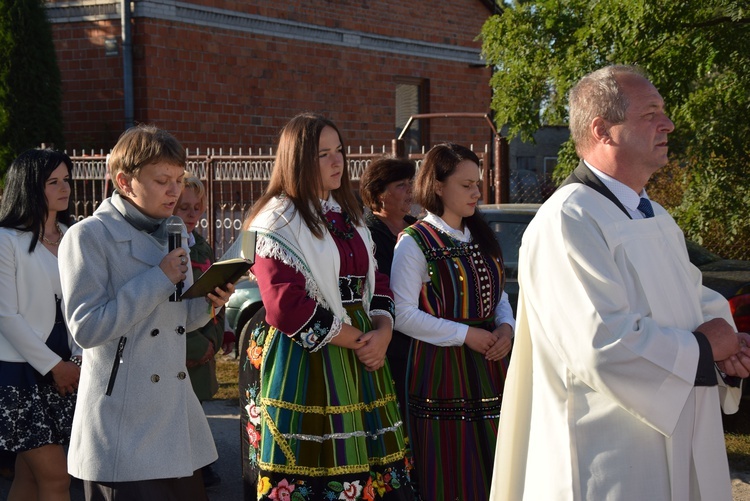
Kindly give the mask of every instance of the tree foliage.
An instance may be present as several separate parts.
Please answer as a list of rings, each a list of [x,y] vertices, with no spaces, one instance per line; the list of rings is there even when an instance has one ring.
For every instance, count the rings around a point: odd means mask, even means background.
[[[679,204],[669,208],[689,237],[699,240],[717,232],[726,239],[750,238],[750,221],[748,217],[750,157],[750,6],[746,0],[628,0],[539,0],[505,2],[502,13],[491,17],[482,29],[484,57],[495,69],[491,82],[494,92],[492,106],[499,126],[507,125],[510,136],[520,135],[526,141],[541,126],[567,123],[567,93],[585,73],[609,64],[637,64],[646,71],[664,98],[676,129],[670,136],[670,159],[682,168],[669,170],[674,182],[682,183],[684,192]],[[578,162],[571,144],[565,144],[561,153],[555,178],[561,180]]]
[[[61,104],[61,80],[54,49],[51,27],[47,19],[43,0],[0,0],[0,177],[20,152],[44,143],[53,144],[59,148],[63,147]]]

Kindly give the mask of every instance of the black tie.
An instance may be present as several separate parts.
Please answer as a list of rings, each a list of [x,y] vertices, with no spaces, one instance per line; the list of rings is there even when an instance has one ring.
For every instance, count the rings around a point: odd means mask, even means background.
[[[650,200],[646,198],[640,198],[639,204],[637,208],[646,218],[650,218],[654,217],[654,212]]]

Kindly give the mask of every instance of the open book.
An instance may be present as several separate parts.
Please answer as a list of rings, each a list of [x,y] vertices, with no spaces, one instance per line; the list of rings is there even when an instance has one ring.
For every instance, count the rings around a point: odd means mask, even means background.
[[[222,287],[227,283],[235,283],[248,271],[254,260],[255,254],[255,245],[256,233],[252,231],[242,231],[230,248],[225,252],[221,259],[211,265],[179,298],[184,299],[204,297],[209,293],[213,293],[216,287]]]

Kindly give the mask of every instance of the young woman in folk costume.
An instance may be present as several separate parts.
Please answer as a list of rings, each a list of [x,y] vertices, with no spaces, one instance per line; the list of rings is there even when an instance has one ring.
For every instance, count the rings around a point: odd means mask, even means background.
[[[441,144],[432,148],[425,157],[415,183],[414,198],[428,213],[424,219],[405,229],[396,246],[391,272],[397,314],[396,329],[415,339],[409,361],[408,408],[411,444],[419,480],[420,493],[428,500],[488,500],[503,387],[514,324],[512,312],[505,292],[501,251],[492,231],[475,209],[480,196],[479,159],[470,149],[454,144]]]
[[[257,480],[258,499],[413,499],[402,423],[391,375],[385,359],[393,328],[393,302],[386,275],[377,273],[370,234],[361,219],[362,211],[351,189],[341,134],[332,122],[315,114],[301,114],[291,120],[282,131],[272,177],[267,191],[250,212],[246,225],[257,233],[256,258],[251,270],[259,282],[264,306],[254,318],[242,351],[240,382],[245,430],[244,456],[246,479]]]

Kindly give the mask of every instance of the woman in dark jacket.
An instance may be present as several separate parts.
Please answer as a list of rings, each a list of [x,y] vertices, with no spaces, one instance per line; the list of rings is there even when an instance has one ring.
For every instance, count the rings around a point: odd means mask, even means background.
[[[216,363],[215,356],[222,343],[224,330],[224,311],[220,310],[214,318],[201,328],[186,333],[186,364],[193,389],[200,402],[210,400],[219,388],[216,373]],[[195,175],[187,174],[184,179],[184,187],[175,207],[174,214],[182,219],[188,233],[188,245],[190,249],[190,259],[194,280],[198,279],[211,265],[215,260],[213,247],[195,230],[206,209],[205,187]],[[201,468],[204,485],[208,487],[220,483],[220,478],[210,464]]]
[[[417,220],[411,214],[413,181],[416,169],[413,161],[395,158],[382,158],[372,162],[363,173],[360,182],[360,195],[364,203],[370,210],[364,217],[376,246],[375,255],[379,271],[390,277],[391,265],[398,234]],[[387,351],[387,357],[396,386],[397,395],[402,416],[406,416],[406,367],[411,339],[395,330]]]

